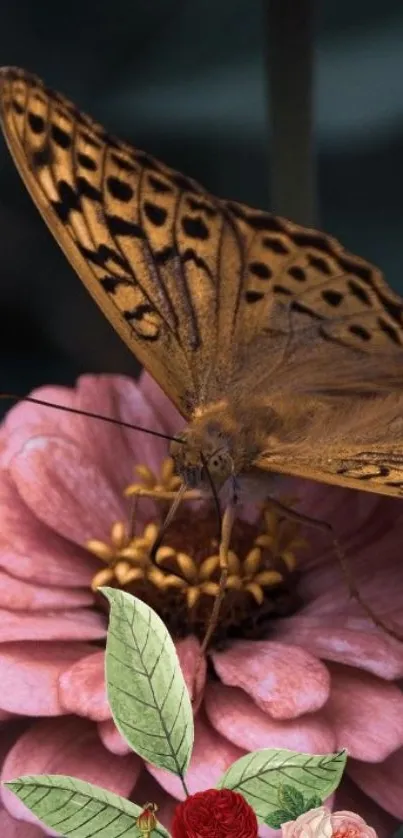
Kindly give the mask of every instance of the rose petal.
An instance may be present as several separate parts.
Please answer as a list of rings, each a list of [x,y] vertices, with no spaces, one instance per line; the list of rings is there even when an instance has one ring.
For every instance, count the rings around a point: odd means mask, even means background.
[[[61,704],[67,713],[75,713],[80,716],[87,717],[95,721],[102,721],[110,718],[111,714],[106,695],[104,667],[105,656],[103,650],[81,658],[68,669],[64,670],[59,679],[59,696]]]
[[[295,719],[284,721],[274,720],[255,705],[244,691],[213,682],[208,684],[205,695],[205,709],[210,722],[219,733],[240,748],[249,751],[265,748],[283,748],[308,753],[327,753],[334,750],[336,740],[331,725],[326,722],[321,713],[311,714]]]
[[[365,794],[379,804],[382,808],[401,821],[403,817],[403,802],[402,787],[403,765],[403,747],[392,754],[383,762],[374,764],[360,762],[356,760],[349,760],[348,767],[348,774]]]
[[[98,730],[100,738],[105,747],[114,754],[118,755],[122,755],[130,753],[131,749],[120,733],[117,729],[113,720],[114,719],[108,719],[104,721],[101,721],[98,725]]]
[[[189,794],[193,794],[201,790],[214,787],[218,780],[231,764],[244,755],[244,751],[242,751],[220,736],[211,727],[199,714],[195,720],[195,739],[190,764],[186,774],[186,784]],[[176,799],[183,800],[186,795],[179,778],[169,772],[151,765],[147,764],[147,769],[163,788]]]
[[[296,643],[310,653],[327,660],[341,663],[367,671],[387,680],[393,680],[403,676],[403,645],[382,631],[371,626],[368,619],[348,618],[342,614],[326,618],[322,616],[300,616],[276,622],[273,628],[275,638],[289,644]]]
[[[105,616],[97,612],[86,609],[77,609],[66,611],[44,612],[40,614],[0,610],[0,642],[25,640],[30,641],[37,640],[96,640],[104,638],[106,634],[106,623]]]
[[[90,585],[92,577],[99,568],[99,562],[86,551],[77,546],[71,544],[40,522],[27,507],[20,497],[8,474],[0,472],[0,565],[11,575],[39,584],[78,588]]]
[[[325,709],[325,716],[334,727],[337,736],[336,748],[347,748],[350,757],[369,762],[377,762],[381,761],[403,744],[403,695],[397,686],[378,679],[371,675],[333,664],[330,668],[332,683],[329,700]]]
[[[95,726],[88,721],[75,717],[60,719],[48,719],[35,723],[26,734],[21,737],[10,751],[3,767],[1,778],[3,782],[24,774],[63,774],[75,777],[102,787],[127,798],[141,771],[142,762],[135,754],[117,758],[104,749],[98,738]],[[26,808],[4,785],[2,791],[3,802],[10,814],[17,818],[33,822],[38,822]]]
[[[113,521],[125,519],[125,507],[123,502],[113,491],[103,472],[87,458],[76,444],[50,436],[32,438],[24,446],[19,454],[14,457],[10,466],[10,472],[21,497],[38,519],[71,541],[83,546],[90,538],[108,539]]]
[[[82,643],[71,643],[67,644],[51,642],[47,643],[5,643],[0,645],[0,703],[4,710],[29,716],[49,716],[62,714],[66,712],[60,701],[59,694],[59,677],[63,671],[89,652],[91,648]]]
[[[35,585],[12,576],[0,570],[0,607],[18,611],[41,611],[48,608],[53,610],[75,608],[81,606],[91,606],[94,602],[94,596],[90,590],[73,589],[54,587],[48,587],[44,585]]]
[[[325,703],[329,694],[330,678],[326,667],[318,660],[301,648],[268,641],[239,641],[224,652],[215,652],[211,655],[216,670],[224,684],[240,687],[253,698],[254,702],[264,711],[277,719],[289,719],[320,709]]]
[[[399,822],[394,818],[382,809],[372,800],[363,793],[353,782],[350,778],[344,775],[342,782],[335,794],[334,810],[349,810],[357,813],[376,831],[378,838],[389,838],[394,834],[397,829]]]

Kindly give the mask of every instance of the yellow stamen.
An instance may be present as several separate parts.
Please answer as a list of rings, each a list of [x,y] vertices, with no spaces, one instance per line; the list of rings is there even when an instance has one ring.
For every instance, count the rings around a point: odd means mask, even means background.
[[[90,539],[86,544],[87,549],[103,561],[108,562],[113,559],[114,553],[108,545],[96,539]]]
[[[243,564],[243,568],[245,575],[254,576],[258,569],[260,565],[262,552],[259,547],[254,547],[249,551]]]
[[[254,582],[261,586],[273,586],[285,581],[281,573],[275,570],[267,570],[256,574],[254,578]]]
[[[102,570],[101,570],[92,578],[91,588],[94,593],[98,588],[108,584],[113,581],[114,577],[114,570],[107,568]]]
[[[198,574],[198,569],[196,564],[190,556],[186,553],[178,552],[176,555],[176,561],[179,568],[181,572],[188,582],[193,583],[197,580]]]
[[[262,605],[264,598],[264,594],[262,588],[258,584],[254,583],[248,583],[245,588],[248,592],[252,594],[258,605]]]

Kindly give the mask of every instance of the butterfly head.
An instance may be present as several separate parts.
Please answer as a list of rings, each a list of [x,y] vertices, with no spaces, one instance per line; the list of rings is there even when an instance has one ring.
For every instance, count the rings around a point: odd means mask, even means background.
[[[171,455],[174,461],[176,473],[181,477],[186,486],[204,491],[211,491],[209,476],[218,491],[221,487],[234,472],[234,464],[230,448],[228,436],[214,424],[210,423],[202,428],[189,426],[171,445]]]

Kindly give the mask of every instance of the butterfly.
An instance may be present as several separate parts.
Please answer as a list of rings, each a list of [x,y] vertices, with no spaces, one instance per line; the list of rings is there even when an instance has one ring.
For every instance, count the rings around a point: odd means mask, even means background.
[[[378,269],[348,252],[331,236],[233,201],[218,199],[193,180],[177,172],[137,148],[110,135],[63,96],[45,87],[37,77],[15,67],[0,70],[0,116],[6,140],[24,183],[67,258],[118,333],[189,423],[172,449],[177,469],[187,487],[206,487],[208,478],[217,489],[230,480],[235,494],[244,477],[269,495],[270,475],[285,474],[392,496],[403,496],[403,300],[389,288]]]

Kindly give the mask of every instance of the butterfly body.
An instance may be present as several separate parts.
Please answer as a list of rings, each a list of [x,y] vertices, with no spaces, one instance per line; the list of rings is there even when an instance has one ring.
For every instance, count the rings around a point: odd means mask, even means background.
[[[7,142],[21,175],[43,217],[77,273],[124,341],[157,381],[188,422],[184,443],[172,450],[179,472],[192,484],[204,484],[203,457],[218,487],[231,477],[259,472],[263,482],[273,472],[396,496],[403,496],[403,300],[387,285],[378,269],[344,249],[335,238],[270,214],[212,196],[203,187],[129,144],[107,134],[103,127],[78,110],[67,98],[47,88],[37,77],[17,68],[0,69],[0,118]]]

